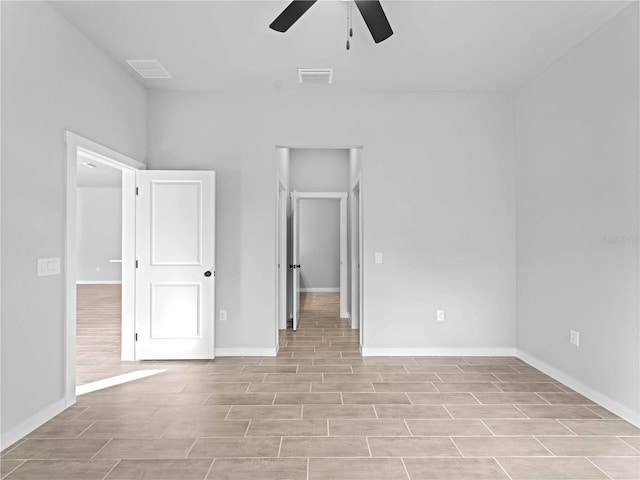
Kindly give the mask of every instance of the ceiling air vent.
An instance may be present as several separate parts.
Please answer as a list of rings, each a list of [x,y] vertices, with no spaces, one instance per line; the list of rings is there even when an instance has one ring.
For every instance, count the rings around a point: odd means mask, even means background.
[[[151,59],[147,59],[143,60],[125,60],[141,77],[148,79],[154,79],[171,78],[171,76],[161,64],[157,60]]]
[[[306,84],[327,85],[332,84],[333,76],[333,69],[298,69],[299,84]]]

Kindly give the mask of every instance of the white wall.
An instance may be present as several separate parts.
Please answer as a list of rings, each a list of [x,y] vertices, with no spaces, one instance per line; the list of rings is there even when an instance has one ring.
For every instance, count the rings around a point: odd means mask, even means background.
[[[36,259],[40,257],[60,257],[64,266],[65,204],[65,153],[64,130],[69,129],[137,159],[144,160],[146,147],[146,96],[144,90],[125,72],[65,20],[47,2],[1,2],[2,88],[2,204],[1,393],[2,448],[48,418],[64,406],[64,283],[63,275],[36,277]]]
[[[329,89],[232,93],[149,92],[149,163],[152,168],[209,168],[218,171],[217,300],[229,310],[229,321],[216,324],[217,347],[271,348],[276,344],[272,324],[274,303],[275,198],[273,192],[276,175],[274,145],[364,145],[363,175],[367,186],[364,200],[364,299],[366,316],[365,347],[374,348],[424,349],[441,347],[513,349],[515,342],[515,200],[513,170],[513,106],[509,95],[464,93],[355,94]],[[446,308],[448,319],[443,324],[435,321],[435,309]],[[373,264],[374,251],[385,252],[385,264]]]
[[[291,150],[290,157],[290,189],[302,192],[347,192],[349,188],[349,149],[336,149],[332,148],[322,149],[304,149],[296,148]]]
[[[338,292],[340,282],[340,202],[335,200],[311,199],[299,200],[299,218],[300,263],[301,267],[300,272],[301,290],[306,291],[312,291],[320,289],[333,289]]]
[[[79,282],[99,283],[103,282],[112,283],[121,281],[121,263],[110,263],[111,259],[121,259],[122,243],[122,188],[92,188],[78,187],[77,192],[77,235],[76,239],[77,259],[77,278]]]
[[[639,252],[638,88],[639,84],[638,6],[634,3],[519,91],[517,102],[518,161],[517,166],[517,286],[518,309],[517,346],[529,360],[539,362],[567,377],[567,383],[627,418],[640,422],[640,367]],[[580,347],[569,345],[570,329],[580,330]]]

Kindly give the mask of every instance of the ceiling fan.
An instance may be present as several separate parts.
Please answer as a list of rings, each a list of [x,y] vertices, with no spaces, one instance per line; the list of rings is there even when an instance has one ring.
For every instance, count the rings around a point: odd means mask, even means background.
[[[355,0],[355,3],[363,18],[375,42],[379,43],[390,37],[393,33],[393,31],[379,1],[373,0]],[[315,4],[317,0],[293,0],[270,25],[270,28],[279,32],[285,32],[308,10]]]

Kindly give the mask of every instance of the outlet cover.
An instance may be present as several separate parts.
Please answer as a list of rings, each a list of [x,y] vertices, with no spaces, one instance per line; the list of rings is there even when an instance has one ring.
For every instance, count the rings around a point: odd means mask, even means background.
[[[382,264],[383,262],[383,253],[381,252],[375,252],[375,263],[378,264]]]
[[[436,311],[436,320],[440,322],[446,321],[445,320],[445,311],[441,309]]]
[[[570,343],[576,346],[579,346],[580,340],[580,335],[579,331],[573,330],[573,328],[570,332]]]
[[[223,322],[226,322],[227,320],[227,310],[222,310],[222,308],[219,312],[219,320]]]

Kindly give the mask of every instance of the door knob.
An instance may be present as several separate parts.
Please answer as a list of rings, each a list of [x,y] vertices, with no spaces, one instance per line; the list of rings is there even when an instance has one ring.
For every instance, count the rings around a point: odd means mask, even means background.
[[[210,277],[212,274],[212,272],[210,271],[206,271],[204,274],[205,277]]]

